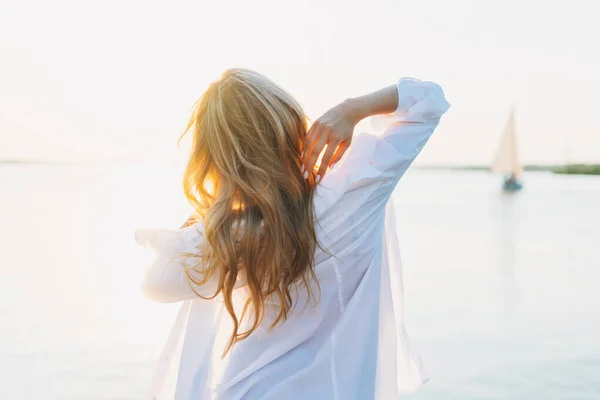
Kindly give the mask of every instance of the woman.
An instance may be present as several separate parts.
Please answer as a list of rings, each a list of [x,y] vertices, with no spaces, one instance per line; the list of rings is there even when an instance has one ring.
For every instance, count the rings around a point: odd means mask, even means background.
[[[362,97],[349,99],[329,110],[307,130],[306,116],[296,101],[280,87],[258,73],[243,69],[231,69],[209,87],[198,102],[189,126],[193,136],[193,148],[185,174],[184,192],[198,215],[175,232],[138,233],[138,241],[153,247],[159,255],[147,271],[142,290],[151,299],[163,302],[185,301],[160,363],[151,397],[164,396],[163,383],[166,370],[181,332],[185,331],[176,385],[175,399],[390,399],[405,391],[414,390],[426,380],[418,358],[412,351],[403,324],[401,271],[392,206],[386,207],[395,186],[430,137],[449,106],[439,85],[410,78]],[[388,126],[381,137],[363,134],[353,138],[354,126],[363,118],[387,113],[374,122]],[[318,158],[325,148],[320,165]]]

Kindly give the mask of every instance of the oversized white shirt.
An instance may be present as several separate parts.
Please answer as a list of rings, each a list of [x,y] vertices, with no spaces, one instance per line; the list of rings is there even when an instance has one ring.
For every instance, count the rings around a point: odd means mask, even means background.
[[[373,126],[386,129],[381,136],[363,134],[356,136],[346,154],[318,185],[314,198],[317,238],[325,252],[317,248],[315,255],[315,272],[319,285],[313,289],[318,301],[311,301],[304,290],[298,293],[298,305],[285,322],[271,329],[269,312],[259,328],[246,339],[235,344],[225,358],[221,359],[225,343],[231,333],[230,318],[219,297],[209,300],[198,298],[189,285],[178,256],[182,252],[197,252],[196,247],[202,240],[202,223],[179,230],[140,230],[136,232],[136,241],[155,250],[158,256],[147,270],[143,284],[144,293],[151,299],[166,302],[184,301],[158,364],[149,399],[206,400],[260,399],[265,400],[295,399],[336,400],[395,399],[399,394],[416,390],[427,378],[419,358],[414,351],[404,328],[402,272],[391,194],[400,179],[424,146],[449,106],[440,87],[436,84],[403,77],[397,84],[399,108],[392,114],[373,118]],[[175,393],[169,392],[164,384],[169,368],[178,364]],[[246,293],[242,286],[235,290],[234,303],[239,307]],[[214,286],[210,283],[195,290],[208,295],[214,293]]]

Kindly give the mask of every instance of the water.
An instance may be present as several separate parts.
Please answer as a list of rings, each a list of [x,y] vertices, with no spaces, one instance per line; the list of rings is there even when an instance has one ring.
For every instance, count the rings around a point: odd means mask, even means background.
[[[420,349],[433,379],[410,399],[600,399],[600,250],[600,178],[527,173],[524,192],[505,196],[499,190],[501,178],[481,172],[412,171],[403,179],[396,196],[405,270],[407,324],[414,341]],[[189,212],[180,194],[177,168],[153,166],[5,166],[0,166],[0,390],[1,399],[143,399],[157,357],[176,311],[176,306],[149,303],[139,294],[141,272],[150,255],[133,244],[131,232],[135,226],[178,226]]]

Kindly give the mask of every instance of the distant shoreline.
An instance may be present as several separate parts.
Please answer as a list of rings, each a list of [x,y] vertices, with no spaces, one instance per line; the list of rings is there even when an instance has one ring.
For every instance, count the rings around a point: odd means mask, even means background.
[[[600,175],[600,164],[579,164],[557,165],[539,165],[533,164],[524,166],[524,171],[545,171],[560,174],[593,175]],[[446,170],[469,171],[489,171],[491,167],[484,165],[419,165],[414,168],[424,170]],[[65,161],[32,160],[4,159],[6,160],[0,160],[0,165],[45,165],[49,166],[68,165],[75,165],[80,163]]]
[[[42,160],[28,160],[8,159],[0,160],[0,165],[70,165],[76,163],[70,162],[66,162]]]
[[[595,175],[600,175],[600,164],[569,164],[571,165],[566,165],[555,168],[553,172],[561,174],[572,174]]]
[[[596,175],[600,175],[600,164],[570,164],[566,165],[524,165],[524,171],[543,171],[552,172],[558,174]],[[480,165],[450,166],[445,166],[416,166],[417,169],[428,170],[451,170],[474,171],[489,171],[491,167]]]

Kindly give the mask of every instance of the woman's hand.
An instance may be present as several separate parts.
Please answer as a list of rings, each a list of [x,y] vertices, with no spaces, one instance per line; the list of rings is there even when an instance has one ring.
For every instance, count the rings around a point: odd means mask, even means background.
[[[326,146],[328,146],[322,158],[315,180],[318,183],[323,177],[327,169],[341,159],[351,143],[355,125],[358,122],[357,117],[349,101],[345,101],[329,110],[314,122],[307,133],[304,143],[302,157],[302,172],[305,179],[312,173],[319,156]]]
[[[194,215],[191,215],[184,223],[179,229],[181,229],[180,230],[190,226],[198,222],[198,218]]]
[[[315,179],[317,183],[322,179],[327,169],[341,159],[351,143],[354,127],[361,120],[369,116],[394,112],[398,106],[398,94],[396,85],[390,85],[372,93],[356,98],[349,99],[329,110],[315,121],[307,133],[303,148],[302,161],[303,165],[302,170],[305,180],[313,172],[316,161],[327,144],[327,149],[324,154]]]

